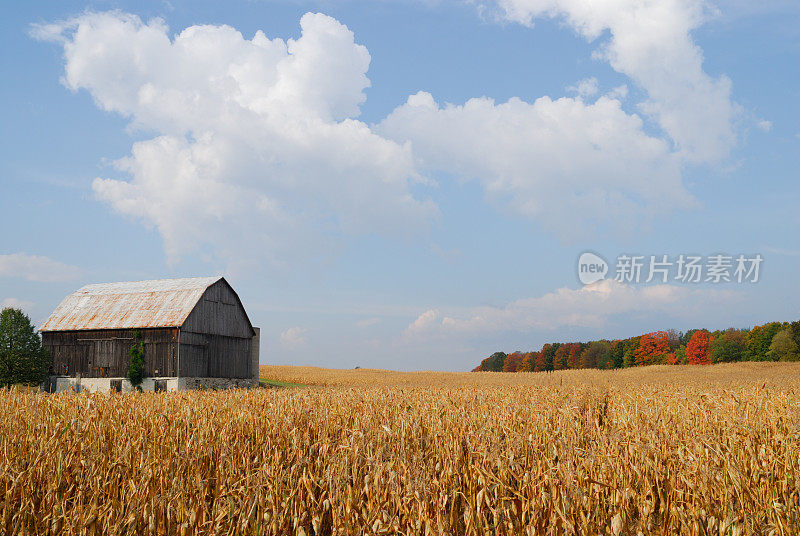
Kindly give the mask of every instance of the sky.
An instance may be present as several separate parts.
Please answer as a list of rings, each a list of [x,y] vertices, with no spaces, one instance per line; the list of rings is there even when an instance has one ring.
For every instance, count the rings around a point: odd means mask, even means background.
[[[27,2],[8,5],[0,25],[0,74],[0,306],[22,307],[39,326],[67,294],[89,283],[216,275],[224,275],[238,293],[254,325],[261,327],[261,363],[419,370],[469,370],[494,351],[537,350],[546,342],[620,338],[663,329],[744,327],[800,317],[800,29],[800,8],[795,1],[605,0],[589,3],[576,0],[388,0],[200,2]],[[577,260],[588,251],[605,267],[605,278],[585,284]],[[692,257],[702,270],[697,282],[681,268]]]

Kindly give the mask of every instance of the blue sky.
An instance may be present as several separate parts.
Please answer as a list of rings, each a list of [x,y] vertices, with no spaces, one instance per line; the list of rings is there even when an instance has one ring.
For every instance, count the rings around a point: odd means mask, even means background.
[[[37,323],[43,321],[65,295],[86,283],[224,274],[238,291],[254,323],[262,327],[262,362],[347,367],[466,370],[494,350],[538,349],[546,341],[628,336],[656,329],[743,326],[800,317],[798,269],[800,262],[800,184],[800,10],[794,2],[730,2],[605,0],[590,7],[573,0],[273,2],[238,3],[158,2],[23,3],[9,7],[2,21],[0,164],[0,224],[0,303],[23,307]],[[608,280],[583,288],[575,264],[583,251],[596,251],[614,266],[618,254],[763,256],[758,283],[618,283]]]

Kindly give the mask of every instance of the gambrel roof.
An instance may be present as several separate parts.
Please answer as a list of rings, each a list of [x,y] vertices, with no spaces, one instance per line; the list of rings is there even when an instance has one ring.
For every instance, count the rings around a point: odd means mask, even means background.
[[[218,276],[212,277],[173,279],[97,284],[87,285],[66,297],[45,322],[40,331],[56,331],[178,327],[182,326],[209,286],[225,278]]]

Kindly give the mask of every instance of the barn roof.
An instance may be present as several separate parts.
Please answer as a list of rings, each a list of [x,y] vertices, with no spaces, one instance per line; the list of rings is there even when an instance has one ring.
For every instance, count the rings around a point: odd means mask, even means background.
[[[175,327],[181,327],[208,287],[224,278],[216,277],[191,278],[95,284],[85,286],[66,297],[42,326],[41,331],[54,331]]]

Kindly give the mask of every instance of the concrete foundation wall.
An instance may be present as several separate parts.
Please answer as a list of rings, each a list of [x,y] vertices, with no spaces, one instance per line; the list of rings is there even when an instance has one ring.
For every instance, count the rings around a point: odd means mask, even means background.
[[[194,389],[254,388],[258,386],[258,379],[214,378],[190,377],[164,377],[160,378],[144,378],[141,385],[142,391],[155,391],[156,380],[163,380],[167,391]],[[84,391],[95,392],[111,392],[112,380],[120,380],[122,393],[132,391],[132,386],[127,378],[85,378],[57,376],[50,379],[55,392],[71,391],[76,392]]]

